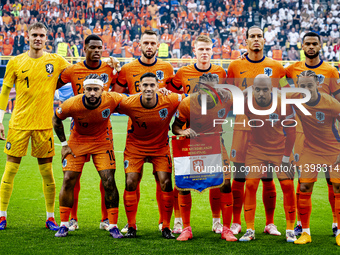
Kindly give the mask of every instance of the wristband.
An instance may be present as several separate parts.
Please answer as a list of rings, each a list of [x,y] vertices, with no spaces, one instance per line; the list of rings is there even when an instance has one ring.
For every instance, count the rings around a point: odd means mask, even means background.
[[[67,141],[62,141],[64,142],[61,142],[62,147],[63,146],[67,146],[68,145]]]
[[[282,161],[284,163],[289,163],[289,158],[291,157],[287,156],[283,156]]]
[[[3,120],[5,112],[4,110],[0,109],[0,124],[4,123],[3,122]]]

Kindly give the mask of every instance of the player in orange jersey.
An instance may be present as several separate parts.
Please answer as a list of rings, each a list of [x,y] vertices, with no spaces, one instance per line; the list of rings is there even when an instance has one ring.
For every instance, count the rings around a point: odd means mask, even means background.
[[[178,70],[175,76],[171,81],[171,84],[175,91],[183,90],[186,94],[197,92],[197,88],[195,88],[198,79],[202,74],[207,73],[217,74],[219,78],[226,78],[226,73],[224,69],[220,66],[215,65],[210,63],[211,57],[213,54],[212,48],[213,44],[211,39],[208,36],[203,35],[196,37],[195,44],[194,53],[198,61],[194,64],[182,67]],[[213,221],[213,225],[212,230],[217,233],[222,233],[223,226],[220,222],[220,205],[221,193],[219,189],[209,189],[209,197],[212,213]],[[182,221],[179,208],[178,203],[176,198],[179,197],[177,189],[175,189],[175,216],[174,233],[181,233],[182,229]]]
[[[149,72],[154,73],[157,77],[159,81],[159,88],[166,87],[167,82],[173,77],[173,68],[170,63],[164,61],[156,58],[156,54],[159,47],[159,43],[157,37],[157,33],[151,30],[147,30],[142,34],[140,42],[138,47],[140,48],[142,53],[141,57],[135,60],[130,63],[124,65],[119,73],[116,85],[115,85],[113,90],[117,92],[124,92],[127,90],[129,94],[133,94],[140,93],[139,82],[140,84],[140,78],[144,73]],[[156,196],[160,215],[159,220],[159,226],[160,230],[162,229],[162,225],[161,225],[163,221],[161,213],[161,188],[158,180],[155,174],[156,182]],[[137,196],[139,202],[140,193],[140,189],[138,185],[137,190]],[[127,232],[127,224],[122,230],[123,233]],[[129,118],[128,127],[128,131],[131,127],[131,121]]]
[[[309,32],[304,35],[302,47],[306,58],[304,61],[297,62],[291,65],[286,68],[286,77],[292,79],[297,87],[296,77],[303,71],[312,70],[317,74],[319,81],[318,91],[334,96],[340,102],[340,85],[338,81],[339,77],[339,74],[336,68],[327,63],[322,61],[319,56],[319,53],[322,47],[319,35],[313,32]],[[300,165],[299,160],[303,148],[304,136],[301,123],[298,118],[297,132],[294,150],[294,158],[297,165]],[[335,201],[333,187],[332,183],[330,181],[329,174],[326,173],[327,177],[328,191],[328,197],[332,210],[333,218],[332,231],[335,236],[337,229],[337,220],[335,212]],[[297,226],[295,228],[295,235],[300,235],[302,231],[301,221],[298,214]],[[300,185],[298,183],[296,196],[299,196]]]
[[[231,62],[228,69],[227,80],[227,84],[232,84],[243,90],[252,85],[255,77],[259,74],[265,74],[271,78],[272,78],[272,87],[280,87],[280,81],[283,85],[287,84],[285,79],[279,80],[285,76],[285,71],[283,67],[279,62],[266,57],[263,55],[264,39],[262,30],[256,26],[252,26],[247,30],[246,37],[246,41],[248,46],[249,52],[245,60],[238,59]],[[250,127],[246,125],[244,127],[243,122],[247,120],[245,115],[237,115],[235,121],[230,160],[233,161],[236,171],[232,185],[232,189],[234,201],[233,214],[233,223],[231,227],[234,234],[237,234],[241,232],[241,214],[244,197],[244,191],[245,173],[239,170],[244,166],[249,137]],[[276,191],[273,179],[263,179],[263,198],[266,214],[266,225],[273,224],[276,199]]]
[[[217,74],[207,73],[209,74],[203,74],[199,79],[198,92],[192,94],[181,102],[176,117],[175,121],[172,127],[173,133],[177,135],[183,135],[189,138],[195,138],[199,133],[222,132],[221,124],[214,127],[213,120],[218,118],[224,120],[227,116],[229,111],[232,106],[232,100],[226,100],[224,97],[219,104],[217,96],[209,89],[219,82],[219,78]],[[227,241],[237,241],[237,239],[230,230],[230,226],[232,217],[232,208],[233,202],[231,190],[231,183],[230,181],[231,173],[226,171],[224,174],[225,181],[223,185],[220,189],[221,194],[220,203],[222,212],[223,226],[221,237]],[[190,224],[191,200],[191,195],[190,191],[180,191],[179,196],[179,204],[184,228],[181,235],[176,239],[180,241],[186,241],[193,238]],[[201,115],[201,97],[202,93],[206,93],[209,95],[213,95],[214,99],[210,96],[207,97],[207,115]],[[226,150],[223,144],[222,148],[223,152],[223,163],[224,167],[229,167],[229,158]],[[186,124],[186,130],[182,127]]]
[[[293,162],[292,151],[295,139],[295,123],[293,109],[290,105],[287,108],[285,116],[281,115],[281,96],[276,97],[276,94],[272,94],[272,80],[264,74],[258,74],[254,80],[253,87],[253,94],[251,95],[253,108],[264,111],[271,109],[274,105],[278,105],[272,114],[266,115],[258,115],[249,110],[247,102],[245,105],[245,114],[249,119],[248,124],[251,128],[248,147],[245,162],[246,170],[247,168],[244,208],[245,219],[247,226],[247,231],[240,239],[240,241],[250,241],[255,239],[255,230],[254,226],[256,205],[256,194],[260,179],[272,178],[275,170],[283,192],[283,200],[287,226],[286,229],[286,238],[287,242],[293,242],[297,239],[294,234],[294,226],[296,214],[296,205],[293,180],[294,176],[293,168],[290,164],[290,155]],[[275,225],[272,223],[265,227],[264,232],[276,235],[282,235],[277,230]],[[273,97],[276,101],[276,104],[273,103]],[[270,196],[275,196],[275,193],[271,193]],[[279,169],[284,166],[287,169]]]
[[[6,108],[10,91],[14,84],[17,95],[16,105],[10,120],[9,129],[5,150],[7,157],[5,169],[1,182],[0,193],[0,230],[4,230],[7,224],[6,218],[8,205],[13,189],[14,178],[19,168],[22,157],[26,155],[29,141],[31,138],[32,146],[32,156],[37,157],[40,172],[43,180],[43,190],[45,199],[47,216],[46,227],[55,231],[59,228],[54,219],[55,191],[55,184],[52,167],[52,158],[54,155],[54,139],[52,127],[53,99],[58,77],[62,70],[66,68],[69,64],[65,59],[58,55],[47,53],[43,51],[47,38],[47,29],[43,23],[33,23],[28,30],[28,35],[30,50],[11,59],[6,66],[6,71],[0,98],[0,139],[5,141],[5,134],[2,122]]]
[[[172,165],[168,137],[169,124],[178,106],[182,99],[182,95],[174,93],[166,96],[156,93],[158,86],[158,80],[155,74],[149,72],[142,75],[140,79],[140,87],[142,94],[133,96],[123,99],[119,107],[118,111],[129,116],[132,122],[131,128],[128,133],[124,155],[124,165],[126,176],[126,184],[124,194],[124,203],[128,221],[128,230],[125,236],[129,238],[136,238],[136,218],[138,203],[136,190],[141,178],[142,167],[145,162],[149,162],[153,164],[154,174],[157,175],[161,186],[162,212],[163,219],[162,232],[163,238],[170,239],[176,238],[172,234],[170,228],[170,223],[173,207],[174,196],[173,195],[171,175],[172,171]]]
[[[86,57],[85,61],[74,64],[70,66],[62,72],[58,81],[58,86],[61,86],[67,83],[71,83],[74,95],[82,94],[84,89],[83,84],[85,77],[90,74],[99,74],[104,83],[103,91],[109,91],[111,85],[115,83],[117,76],[113,74],[113,70],[107,63],[100,60],[102,55],[103,47],[102,39],[99,36],[92,34],[85,39],[85,51]],[[77,214],[79,193],[80,191],[80,181],[81,173],[80,173],[74,189],[74,201],[71,213],[71,218],[69,226],[69,230],[72,231],[79,228]],[[105,191],[102,183],[100,183],[101,199],[101,206],[102,218],[100,224],[100,229],[104,229],[108,230],[109,222],[107,212],[105,205]],[[111,123],[109,120],[108,127],[111,141],[113,139]]]
[[[73,192],[76,183],[85,163],[92,157],[93,161],[102,181],[102,184],[105,190],[105,202],[109,219],[109,224],[110,234],[115,238],[123,238],[117,226],[119,196],[114,177],[115,171],[115,161],[112,138],[108,131],[110,115],[114,112],[124,96],[114,92],[108,93],[104,92],[104,82],[98,74],[89,74],[85,79],[83,84],[84,88],[84,95],[78,95],[67,100],[57,109],[53,121],[54,129],[63,147],[61,152],[64,175],[64,181],[60,192],[59,199],[60,216],[61,220],[60,228],[55,236],[60,237],[64,237],[68,235],[69,217],[73,204],[74,197]],[[71,130],[71,134],[68,143],[66,140],[62,121],[68,117],[74,118],[74,124]]]
[[[319,80],[318,76],[314,71],[308,70],[303,72],[298,76],[297,83],[299,87],[309,90],[311,97],[307,103],[302,104],[311,115],[305,115],[301,110],[294,106],[294,108],[301,121],[305,138],[299,162],[300,174],[299,178],[300,186],[300,195],[296,198],[302,225],[302,233],[300,238],[293,243],[298,244],[305,244],[311,242],[311,235],[309,226],[311,213],[312,209],[311,196],[314,184],[317,180],[318,173],[324,170],[328,171],[330,176],[330,180],[333,186],[335,199],[335,211],[338,223],[340,220],[340,153],[340,139],[338,131],[335,125],[337,120],[340,120],[340,103],[333,97],[324,93],[318,93]],[[336,237],[336,242],[340,247],[340,230],[337,230]],[[301,94],[293,94],[291,98],[301,98]]]

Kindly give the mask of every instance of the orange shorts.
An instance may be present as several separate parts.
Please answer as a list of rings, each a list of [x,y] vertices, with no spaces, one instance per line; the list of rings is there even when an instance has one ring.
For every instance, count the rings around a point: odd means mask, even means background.
[[[142,171],[144,163],[148,162],[153,164],[153,175],[157,172],[167,172],[172,173],[172,161],[170,152],[170,148],[165,154],[162,155],[152,156],[133,153],[125,149],[124,154],[124,165],[125,173],[131,173],[133,172],[142,173]]]
[[[105,153],[93,154],[92,155],[93,162],[98,172],[99,171],[111,169],[116,169],[114,152],[115,151],[111,150]],[[74,157],[71,155],[67,155],[62,164],[63,168],[63,171],[65,171],[82,172],[85,162],[89,162],[91,154],[85,154],[87,155],[83,155]]]
[[[303,148],[305,137],[304,133],[298,132],[296,132],[296,138],[294,146],[294,161],[298,166],[299,162],[299,161]]]
[[[250,133],[250,131],[240,130],[234,130],[233,137],[232,145],[231,149],[230,158],[231,161],[237,163],[245,163],[246,154],[247,152],[248,144]]]
[[[299,169],[299,179],[300,183],[307,183],[316,182],[319,173],[325,173],[326,177],[328,172],[330,177],[330,181],[336,183],[340,183],[340,164],[333,165],[336,160],[338,155],[319,155],[314,153],[310,151],[304,150],[301,155],[301,157],[298,165]]]
[[[255,178],[273,178],[273,174],[275,171],[277,178],[281,178],[283,179],[288,177],[285,172],[281,170],[280,166],[282,161],[282,155],[275,155],[263,153],[259,153],[248,151],[245,162],[246,169],[245,167],[244,171],[246,171],[246,179]],[[293,163],[293,155],[291,154],[290,158],[290,162]]]

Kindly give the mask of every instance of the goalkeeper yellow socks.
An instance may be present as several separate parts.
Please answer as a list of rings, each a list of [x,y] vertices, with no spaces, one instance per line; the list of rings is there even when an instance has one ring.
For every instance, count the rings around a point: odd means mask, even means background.
[[[8,206],[9,202],[13,189],[13,185],[15,176],[18,171],[19,167],[20,164],[15,163],[7,161],[6,164],[4,173],[1,181],[0,192],[0,211],[7,211]]]
[[[54,213],[55,199],[55,183],[53,175],[52,167],[52,163],[45,163],[47,164],[43,164],[39,165],[39,169],[42,177],[43,179],[43,190],[45,198],[46,207],[46,211],[49,213]]]

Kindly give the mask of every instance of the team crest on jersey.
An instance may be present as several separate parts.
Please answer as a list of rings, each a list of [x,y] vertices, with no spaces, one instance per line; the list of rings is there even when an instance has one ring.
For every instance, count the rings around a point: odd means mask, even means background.
[[[269,115],[269,119],[272,120],[276,120],[272,122],[274,123],[277,122],[279,118],[278,114],[274,113],[273,113]]]
[[[46,72],[50,74],[52,74],[54,71],[54,66],[51,64],[46,64],[45,68],[46,66]]]
[[[60,115],[62,112],[62,108],[60,106],[57,111]]]
[[[11,149],[11,144],[12,143],[8,142],[6,144],[6,149],[9,150]]]
[[[270,77],[270,75],[271,77],[273,73],[272,68],[267,67],[265,68],[264,69],[264,74]]]
[[[166,108],[164,108],[160,110],[159,113],[160,117],[164,120],[168,115],[168,109]]]
[[[65,167],[67,166],[67,159],[64,159],[62,163],[62,166]]]
[[[236,150],[234,148],[231,152],[231,157],[235,158],[236,156]]]
[[[156,72],[156,76],[158,79],[159,80],[163,80],[164,78],[164,72],[160,70],[157,70]]]
[[[326,120],[325,119],[325,114],[322,112],[316,112],[316,119],[320,121]]]
[[[107,73],[104,73],[100,75],[101,79],[102,79],[104,84],[107,83],[109,78]]]
[[[224,116],[226,112],[225,108],[223,108],[219,110],[218,113],[218,118],[222,118]]]
[[[127,169],[128,165],[129,167],[129,162],[130,161],[126,160],[124,162],[124,169]]]
[[[316,75],[318,76],[318,78],[319,84],[323,84],[325,79],[325,76],[321,74]]]
[[[300,154],[296,153],[294,155],[294,161],[297,162],[299,161],[299,155]]]
[[[102,117],[105,119],[109,117],[110,115],[110,109],[108,108],[102,111]]]

